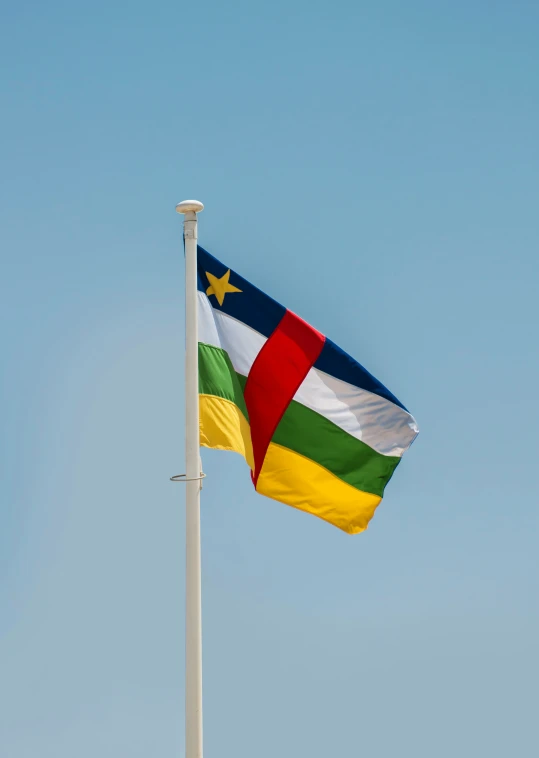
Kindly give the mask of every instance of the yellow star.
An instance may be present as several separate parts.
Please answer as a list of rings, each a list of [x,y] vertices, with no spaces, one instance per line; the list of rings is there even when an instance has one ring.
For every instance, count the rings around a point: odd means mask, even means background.
[[[211,286],[205,291],[208,296],[214,294],[220,306],[222,306],[224,301],[225,295],[226,293],[242,292],[241,290],[229,283],[230,272],[230,268],[220,279],[206,271],[206,275]]]

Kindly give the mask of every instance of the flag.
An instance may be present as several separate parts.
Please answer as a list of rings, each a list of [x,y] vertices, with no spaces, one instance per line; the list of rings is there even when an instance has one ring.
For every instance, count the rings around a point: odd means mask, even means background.
[[[238,452],[247,460],[256,492],[312,514],[351,534],[365,530],[398,463],[419,432],[415,420],[399,400],[363,367],[324,335],[217,260],[198,246],[198,307],[200,442],[202,446]]]

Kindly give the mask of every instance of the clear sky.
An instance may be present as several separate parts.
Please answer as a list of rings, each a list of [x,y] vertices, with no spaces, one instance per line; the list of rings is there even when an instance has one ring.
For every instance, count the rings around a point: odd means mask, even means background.
[[[182,489],[167,478],[183,471],[183,253],[176,201],[195,196],[207,205],[200,219],[200,241],[209,251],[327,334],[382,380],[417,417],[421,433],[396,473],[368,532],[353,538],[316,519],[254,494],[246,465],[237,455],[204,451],[203,536],[205,743],[207,758],[343,757],[422,758],[536,756],[539,752],[536,718],[539,674],[538,535],[538,350],[539,5],[531,0],[215,2],[22,2],[5,5],[0,35],[1,271],[2,417],[0,439],[0,752],[7,758],[140,758],[183,755],[184,539]]]

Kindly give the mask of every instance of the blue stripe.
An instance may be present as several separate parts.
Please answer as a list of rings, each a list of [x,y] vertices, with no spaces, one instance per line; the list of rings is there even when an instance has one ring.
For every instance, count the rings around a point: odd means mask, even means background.
[[[403,404],[380,382],[373,376],[360,364],[327,337],[322,351],[313,367],[355,386],[385,398],[403,409],[407,410]]]
[[[223,306],[219,305],[215,296],[210,294],[209,299],[212,307],[246,324],[266,337],[271,335],[283,317],[286,309],[267,295],[231,270],[229,283],[240,289],[241,293],[229,293],[224,296]],[[405,410],[405,406],[382,384],[354,359],[326,337],[324,346],[314,367],[343,381],[387,399]],[[219,279],[230,269],[198,245],[198,289],[205,293],[210,285],[206,271]]]
[[[283,317],[286,309],[281,305],[237,274],[232,269],[228,283],[239,288],[243,293],[230,293],[225,295],[223,305],[219,305],[215,296],[210,295],[209,299],[212,307],[246,324],[255,330],[267,337],[271,335]],[[198,289],[204,292],[209,288],[210,284],[206,275],[206,271],[219,279],[230,269],[198,245]]]

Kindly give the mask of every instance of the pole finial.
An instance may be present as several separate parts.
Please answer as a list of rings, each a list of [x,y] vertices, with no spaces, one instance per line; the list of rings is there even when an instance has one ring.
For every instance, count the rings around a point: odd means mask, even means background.
[[[204,205],[200,201],[194,200],[186,200],[181,202],[176,205],[176,212],[183,214],[190,212],[196,213],[200,212],[204,209]]]

